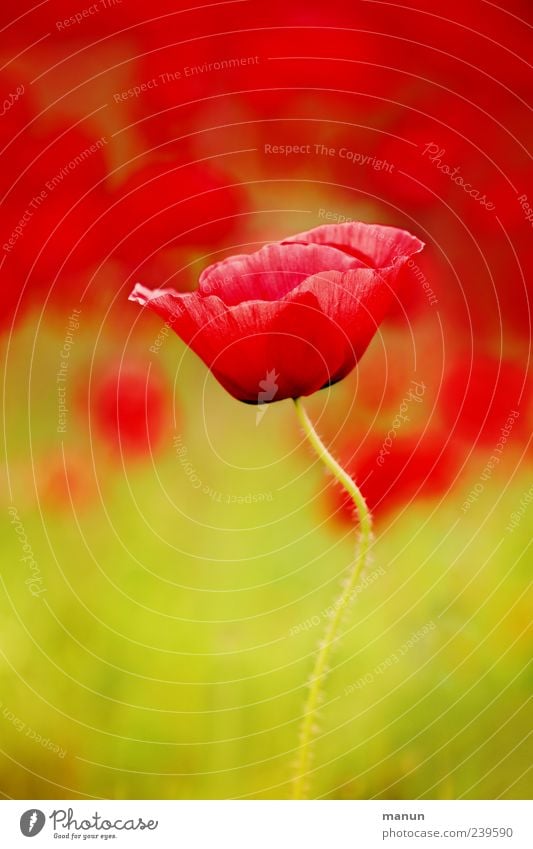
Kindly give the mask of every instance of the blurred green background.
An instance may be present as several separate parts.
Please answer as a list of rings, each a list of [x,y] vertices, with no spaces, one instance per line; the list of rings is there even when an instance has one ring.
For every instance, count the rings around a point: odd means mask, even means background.
[[[107,450],[84,423],[82,411],[71,404],[66,434],[56,435],[55,364],[62,339],[56,327],[35,336],[31,318],[10,351],[29,378],[23,392],[18,374],[6,375],[10,498],[3,505],[2,557],[1,787],[12,797],[226,798],[233,797],[282,798],[288,795],[306,683],[326,618],[353,555],[355,528],[331,519],[324,472],[301,440],[290,401],[271,405],[257,425],[256,409],[231,400],[175,337],[166,339],[157,356],[160,369],[176,390],[158,452],[143,460]],[[346,616],[321,712],[312,779],[312,796],[400,798],[511,798],[527,796],[528,599],[528,514],[511,533],[505,529],[531,479],[517,468],[519,454],[509,447],[499,468],[466,514],[460,508],[486,462],[482,455],[451,493],[437,501],[418,500],[378,524],[369,581]],[[307,401],[311,417],[340,416],[357,380],[354,374],[346,382]],[[70,365],[69,396],[86,373],[91,356],[92,330],[81,321]],[[34,598],[25,583],[30,571],[7,509],[11,503],[17,510],[46,591]],[[402,647],[420,628],[428,632],[402,654]]]

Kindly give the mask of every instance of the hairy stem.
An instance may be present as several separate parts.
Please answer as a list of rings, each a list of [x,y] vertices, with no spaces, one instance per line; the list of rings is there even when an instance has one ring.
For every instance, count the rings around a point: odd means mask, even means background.
[[[351,497],[357,509],[360,527],[358,542],[354,560],[350,567],[350,571],[339,596],[333,606],[333,612],[329,620],[315,659],[301,726],[296,768],[293,783],[293,799],[306,799],[306,786],[309,772],[311,749],[317,712],[328,669],[328,660],[334,643],[339,639],[338,632],[343,613],[351,601],[359,578],[367,562],[372,536],[372,527],[371,516],[363,496],[354,481],[330,453],[316,432],[299,398],[294,400],[296,411],[305,434],[318,456]]]

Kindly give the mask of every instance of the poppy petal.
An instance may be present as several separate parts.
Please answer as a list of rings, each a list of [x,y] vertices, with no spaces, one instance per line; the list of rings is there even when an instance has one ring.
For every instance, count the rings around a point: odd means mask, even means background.
[[[284,240],[283,244],[299,243],[332,246],[339,250],[347,252],[350,256],[358,257],[365,265],[376,268],[393,265],[400,257],[408,257],[421,251],[425,244],[407,231],[398,228],[381,225],[370,225],[359,222],[352,222],[339,225],[324,225],[288,238]]]
[[[283,297],[310,276],[325,270],[344,270],[362,265],[359,260],[334,247],[310,244],[285,244],[273,243],[266,245],[255,253],[234,256],[213,265],[202,273],[199,280],[199,292],[205,295],[216,294],[229,306],[235,305],[247,300],[259,300],[274,301]]]

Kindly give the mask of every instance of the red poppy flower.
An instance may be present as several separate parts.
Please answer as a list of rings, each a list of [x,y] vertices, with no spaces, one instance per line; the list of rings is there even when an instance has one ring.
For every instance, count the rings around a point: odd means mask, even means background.
[[[465,357],[457,360],[448,369],[441,396],[441,412],[448,429],[468,442],[485,446],[497,446],[503,435],[513,441],[530,437],[529,418],[533,398],[533,390],[531,381],[523,367],[515,361],[503,360],[485,354],[479,355],[471,362]]]
[[[177,166],[167,161],[152,161],[130,175],[111,195],[112,205],[104,223],[116,244],[113,252],[129,267],[140,263],[157,250],[188,246],[212,247],[231,234],[239,215],[247,207],[245,194],[213,166],[202,163],[191,163]]]
[[[0,331],[11,326],[16,318],[20,320],[33,305],[52,305],[64,312],[66,296],[71,300],[82,293],[87,286],[86,271],[98,261],[102,248],[102,231],[93,226],[103,211],[106,199],[102,186],[107,170],[105,143],[79,127],[62,122],[37,133],[33,127],[24,129],[7,144],[3,153],[0,174],[0,193],[2,197],[2,213],[0,217],[0,243],[3,260],[0,273],[0,286],[4,294],[0,318]],[[24,116],[25,101],[20,100],[6,113],[11,116],[20,107],[20,115]]]
[[[423,243],[406,231],[394,228],[360,223],[349,223],[341,225],[326,225],[267,246],[252,254],[231,257],[206,269],[200,277],[199,291],[181,294],[169,289],[148,290],[138,283],[129,298],[159,314],[201,358],[228,392],[238,399],[250,403],[261,403],[308,395],[340,380],[354,368],[395,299],[395,286],[399,271],[409,257],[423,249]]]
[[[163,375],[157,370],[149,369],[133,360],[119,365],[114,365],[105,369],[98,377],[95,390],[90,402],[92,415],[97,433],[109,447],[122,455],[137,457],[152,453],[161,446],[162,439],[169,422],[168,392]]]
[[[363,495],[374,518],[381,518],[415,499],[432,499],[443,495],[454,483],[460,468],[460,453],[446,431],[429,430],[422,434],[412,433],[400,437],[387,447],[386,434],[380,439],[378,434],[351,451],[345,449],[342,454],[343,466],[359,483]],[[331,487],[332,506],[343,520],[354,522],[354,508],[353,501],[345,490]]]

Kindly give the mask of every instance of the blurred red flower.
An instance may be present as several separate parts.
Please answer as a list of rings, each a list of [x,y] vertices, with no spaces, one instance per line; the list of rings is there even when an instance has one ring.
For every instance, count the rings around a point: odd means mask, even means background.
[[[440,398],[441,416],[452,434],[467,441],[485,446],[494,446],[500,441],[502,428],[508,427],[508,421],[511,417],[509,432],[514,440],[529,436],[530,428],[528,420],[531,410],[533,395],[531,380],[524,368],[515,362],[484,354],[478,356],[472,361],[466,355],[456,360],[447,370]]]
[[[101,232],[94,226],[105,208],[105,193],[103,187],[107,174],[105,149],[107,141],[104,137],[97,138],[78,127],[60,123],[45,132],[37,133],[21,128],[20,136],[5,146],[0,177],[0,193],[2,197],[2,211],[0,233],[3,259],[1,273],[9,301],[3,314],[3,324],[11,323],[18,300],[22,298],[18,313],[31,304],[42,304],[48,297],[64,306],[63,297],[67,291],[71,299],[85,288],[87,281],[77,276],[98,261],[102,245]]]
[[[110,200],[111,208],[106,219],[113,243],[112,251],[131,270],[157,251],[174,247],[192,246],[210,248],[227,238],[240,222],[239,214],[246,209],[245,194],[212,165],[203,163],[178,165],[173,161],[151,162],[134,172],[116,188]]]
[[[104,367],[94,378],[87,391],[90,408],[90,417],[98,436],[117,454],[138,457],[152,453],[161,447],[165,432],[170,422],[170,408],[168,388],[161,372],[150,366],[136,361],[128,361]]]
[[[398,434],[389,446],[386,442],[386,434],[375,434],[360,446],[354,441],[351,449],[345,447],[341,456],[341,464],[358,483],[370,510],[376,519],[382,518],[412,500],[421,498],[428,499],[443,495],[453,485],[460,468],[461,455],[456,446],[444,430],[432,429],[421,433]],[[345,491],[331,485],[328,490],[334,510],[345,520],[354,522],[354,507],[352,499]]]
[[[164,319],[203,360],[223,386],[237,399],[250,403],[259,403],[308,395],[343,378],[351,371],[364,352],[395,298],[395,284],[400,270],[412,255],[422,250],[424,244],[406,231],[383,226],[352,223],[340,225],[327,225],[266,246],[255,253],[231,257],[208,268],[201,274],[198,292],[182,295],[170,289],[149,290],[138,283],[129,299],[148,306]]]

